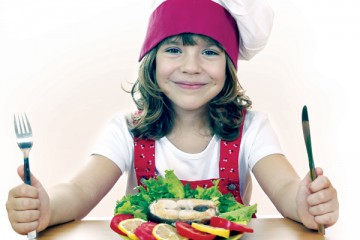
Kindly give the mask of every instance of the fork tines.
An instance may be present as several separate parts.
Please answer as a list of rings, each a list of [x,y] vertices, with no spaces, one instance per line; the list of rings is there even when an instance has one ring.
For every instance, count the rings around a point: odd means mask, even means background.
[[[17,139],[18,143],[20,148],[30,148],[32,145],[32,132],[30,124],[28,119],[25,113],[16,113],[18,114],[14,114],[14,126]]]
[[[17,134],[31,134],[31,127],[28,119],[25,113],[23,112],[21,113],[14,114],[14,123],[15,129]]]

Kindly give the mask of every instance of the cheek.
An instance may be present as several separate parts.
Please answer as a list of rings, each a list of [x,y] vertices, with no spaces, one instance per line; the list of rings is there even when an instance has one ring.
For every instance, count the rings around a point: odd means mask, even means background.
[[[225,68],[226,70],[226,66],[225,61],[223,64],[217,65],[210,68],[209,69],[209,74],[217,85],[224,85],[226,78],[226,73]]]
[[[225,72],[216,72],[212,74],[212,80],[213,78],[214,85],[216,85],[220,87],[223,87],[225,84],[226,79],[226,75]]]
[[[168,86],[167,88],[169,82],[168,82],[166,74],[165,75],[163,69],[157,67],[155,75],[156,76],[156,80],[157,84],[162,91],[166,94],[167,90]]]
[[[165,81],[171,73],[171,69],[168,65],[164,64],[161,63],[161,61],[157,61],[156,64],[156,79],[157,79],[159,83]]]

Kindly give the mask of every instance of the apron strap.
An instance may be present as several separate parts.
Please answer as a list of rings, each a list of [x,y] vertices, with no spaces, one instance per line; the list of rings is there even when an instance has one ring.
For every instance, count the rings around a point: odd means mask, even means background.
[[[231,193],[235,198],[238,202],[243,203],[241,198],[240,189],[239,158],[241,141],[246,113],[246,109],[243,109],[242,112],[243,118],[240,127],[239,134],[236,140],[230,141],[221,140],[220,147],[219,175],[220,177],[219,189],[223,194],[227,193]]]
[[[143,179],[155,178],[156,174],[155,173],[155,141],[153,140],[137,139],[139,138],[134,137],[134,163],[135,169],[138,185],[143,185],[142,182]]]

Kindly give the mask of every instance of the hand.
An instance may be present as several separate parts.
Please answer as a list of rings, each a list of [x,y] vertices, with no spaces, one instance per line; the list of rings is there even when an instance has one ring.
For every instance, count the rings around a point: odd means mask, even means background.
[[[309,172],[301,182],[297,194],[296,203],[297,201],[297,213],[302,223],[308,228],[313,229],[317,229],[318,224],[323,224],[327,227],[329,227],[336,223],[339,216],[339,206],[336,189],[332,185],[330,181],[327,177],[323,175],[323,170],[320,168],[315,168],[318,176],[312,183]]]
[[[6,208],[8,213],[8,217],[13,229],[18,233],[24,235],[34,230],[41,231],[45,229],[49,225],[50,217],[49,197],[47,193],[39,181],[32,175],[31,176],[32,186],[24,184],[15,187],[9,191],[8,199],[6,203]],[[18,167],[17,171],[19,176],[24,180],[24,169],[23,165]]]

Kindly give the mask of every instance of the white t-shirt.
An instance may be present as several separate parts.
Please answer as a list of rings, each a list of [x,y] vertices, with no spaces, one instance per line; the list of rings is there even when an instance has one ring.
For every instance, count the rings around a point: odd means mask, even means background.
[[[213,136],[206,149],[199,153],[193,154],[187,153],[180,150],[175,146],[165,137],[155,141],[155,156],[157,173],[164,177],[165,170],[174,170],[175,174],[182,180],[202,180],[215,178],[219,177],[220,140],[218,136]],[[261,159],[266,156],[277,153],[282,154],[282,150],[279,142],[266,114],[254,111],[248,110],[246,115],[240,149],[239,159],[240,177],[240,191],[243,201],[245,196],[251,196],[251,177],[250,172],[255,164]],[[134,154],[134,143],[132,134],[128,130],[126,117],[127,115],[123,113],[118,113],[108,125],[100,138],[94,147],[92,153],[104,156],[111,160],[120,168],[123,173],[128,173],[127,194],[135,193],[134,189],[137,185],[136,175],[133,164]]]

